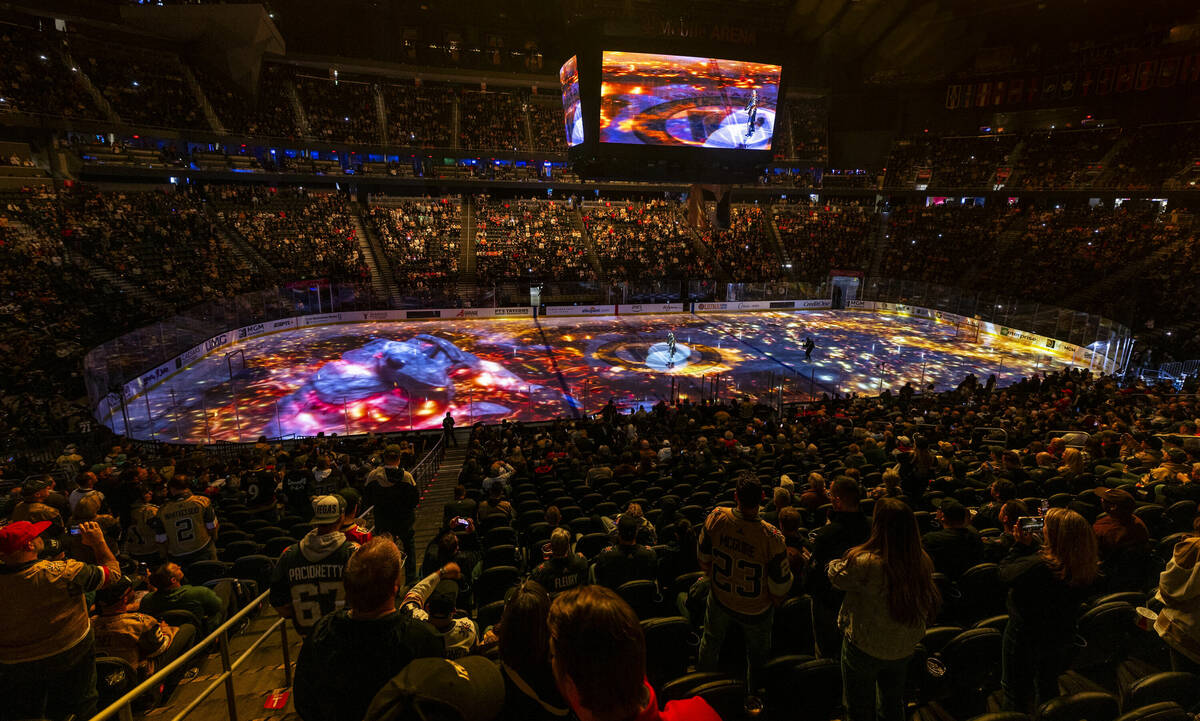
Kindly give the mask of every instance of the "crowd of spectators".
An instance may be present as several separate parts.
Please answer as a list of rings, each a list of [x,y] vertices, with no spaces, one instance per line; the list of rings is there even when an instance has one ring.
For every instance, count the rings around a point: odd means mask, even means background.
[[[387,205],[371,205],[368,216],[379,237],[396,280],[406,292],[421,294],[444,289],[458,280],[462,233],[462,210],[461,199],[457,197],[445,197],[437,199],[406,199],[390,201]]]
[[[75,36],[71,41],[72,56],[81,69],[105,97],[122,121],[129,124],[207,130],[211,130],[198,100],[185,76],[185,71],[178,56],[164,51],[118,45],[92,39],[86,36]]]
[[[1045,703],[1078,704],[1059,684],[1064,673],[1085,677],[1115,709],[1133,682],[1167,670],[1195,672],[1194,565],[1200,473],[1196,399],[1163,387],[1129,386],[1082,369],[1035,375],[1005,389],[967,379],[948,392],[835,398],[784,414],[749,402],[661,404],[625,415],[611,404],[591,419],[473,427],[452,502],[426,508],[410,472],[421,450],[403,438],[316,438],[217,455],[173,446],[62,450],[52,476],[23,461],[5,473],[28,479],[1,499],[0,559],[23,570],[0,579],[10,600],[0,611],[7,684],[21,682],[21,712],[52,719],[94,712],[89,675],[66,673],[102,654],[127,659],[140,679],[164,665],[262,589],[304,639],[296,667],[295,706],[305,721],[370,717],[420,692],[426,712],[445,706],[451,718],[543,718],[618,706],[639,718],[728,719],[748,708],[783,714],[798,707],[855,720],[874,718],[877,701],[895,719],[932,702],[957,719],[1000,706],[1029,714]],[[77,637],[28,615],[35,604],[60,604]],[[63,651],[88,644],[70,663],[42,670],[28,648]],[[412,524],[425,516],[441,523],[428,547],[412,548]],[[1151,631],[1134,632],[1135,605],[1160,614]],[[1132,680],[1113,672],[1114,664],[1137,655]],[[435,683],[443,671],[452,679],[469,671],[471,686]],[[64,582],[38,581],[55,567],[65,570]],[[648,713],[657,696],[672,700],[662,712]],[[722,644],[736,624],[745,643]],[[455,692],[473,699],[470,717]],[[700,688],[720,678],[722,694]]]
[[[174,307],[186,307],[204,300],[233,295],[255,286],[259,279],[249,266],[237,258],[217,235],[209,218],[197,202],[185,192],[169,193],[158,191],[132,192],[106,192],[83,186],[60,194],[62,214],[62,238],[67,247],[94,261],[134,287],[142,288]]]
[[[318,140],[356,144],[381,144],[378,113],[374,88],[365,82],[341,80],[298,74],[294,80],[297,93],[304,108],[310,135]]]
[[[583,218],[586,229],[594,245],[602,267],[608,279],[620,281],[669,279],[673,280],[707,277],[711,274],[711,263],[698,255],[679,208],[669,201],[660,199],[643,202],[608,201],[585,208]]]
[[[824,205],[778,205],[773,207],[774,219],[784,249],[791,261],[793,271],[798,279],[813,282],[823,281],[832,269],[851,270],[864,269],[870,259],[873,231],[877,218],[868,208],[856,202],[835,203],[829,201]]]
[[[1021,212],[998,201],[984,205],[949,203],[942,204],[894,206],[889,213],[886,244],[880,267],[891,276],[940,284],[969,286],[975,283],[977,275],[990,275],[989,263],[995,252],[998,237]]]
[[[1147,202],[1142,205],[1129,204],[1116,207],[1095,207],[1072,205],[1043,209],[1030,209],[1027,214],[1027,222],[1019,241],[1019,246],[995,260],[1003,262],[1010,276],[1022,279],[1023,292],[1032,297],[1061,299],[1094,282],[1097,278],[1139,258],[1150,256],[1160,248],[1152,243],[1161,238],[1156,232],[1158,209]],[[986,282],[997,288],[1005,285],[1004,280],[989,274]]]
[[[513,93],[500,91],[465,91],[460,95],[459,108],[459,133],[460,147],[467,149],[512,150],[526,147],[526,119],[524,105]]]
[[[1099,164],[1121,137],[1121,130],[1117,128],[1098,128],[1098,129],[1036,133],[1025,136],[1023,149],[1016,165],[1016,180],[1019,188],[1033,190],[1085,187],[1100,175]]]
[[[454,89],[447,85],[424,83],[420,85],[388,82],[382,86],[388,121],[387,141],[393,145],[427,147],[451,147],[453,138],[453,121]]]
[[[555,101],[549,102],[529,100],[527,106],[532,138],[531,150],[540,151],[553,151],[562,152],[567,149],[564,113],[561,102]]]
[[[260,68],[257,92],[250,96],[218,73],[210,70],[202,63],[192,63],[193,72],[214,112],[226,131],[231,134],[261,137],[294,138],[297,134],[294,118],[295,114],[287,94],[286,86],[288,75],[284,68],[274,64],[264,63]]]
[[[49,31],[6,24],[0,32],[0,113],[7,112],[40,113],[75,118],[100,118],[104,115],[96,107],[75,73],[66,65],[60,48]]]
[[[974,137],[939,137],[924,135],[902,141],[893,148],[888,160],[885,187],[910,189],[918,182],[934,187],[953,188],[987,188],[998,168],[1009,162],[1010,156],[1017,145],[1017,136],[1010,134]],[[919,170],[930,170],[930,178],[926,181],[917,180]]]
[[[572,210],[565,201],[511,200],[492,199],[487,196],[477,196],[476,201],[475,228],[476,281],[484,286],[506,281],[535,280],[591,281],[597,278],[590,262],[582,232],[574,223]]]
[[[770,236],[766,212],[760,205],[747,206],[735,206],[731,208],[729,228],[706,231],[703,237],[715,256],[717,264],[721,266],[733,282],[755,282],[778,279],[784,275],[782,265]]]
[[[276,188],[226,186],[210,189],[209,198],[217,203],[219,217],[265,255],[272,266],[294,279],[326,278],[350,282],[364,281],[368,273],[346,198],[342,194],[331,192],[309,192]]]
[[[1188,187],[1187,182],[1194,181],[1194,176],[1181,182],[1176,178],[1194,163],[1195,158],[1200,157],[1200,122],[1144,126],[1125,134],[1123,144],[1107,166],[1096,187],[1119,189],[1133,191],[1152,191],[1160,189],[1182,189]]]
[[[0,300],[0,372],[6,380],[0,393],[0,442],[9,448],[21,446],[26,440],[47,434],[77,433],[86,430],[92,422],[84,398],[81,365],[84,354],[93,346],[109,338],[114,331],[152,320],[151,311],[96,280],[66,259],[56,193],[49,187],[33,187],[0,193],[0,285],[4,290]]]

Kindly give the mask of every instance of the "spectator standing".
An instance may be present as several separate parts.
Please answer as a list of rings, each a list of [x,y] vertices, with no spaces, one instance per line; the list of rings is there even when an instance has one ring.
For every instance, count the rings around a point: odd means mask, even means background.
[[[193,494],[188,480],[185,476],[177,475],[168,484],[169,500],[159,508],[153,524],[156,541],[160,549],[160,556],[164,559],[169,559],[185,567],[192,562],[203,560],[217,560],[215,541],[218,523],[214,510],[208,497]]]
[[[1058,695],[1058,676],[1065,669],[1072,644],[1072,637],[1083,601],[1090,595],[1099,570],[1096,537],[1083,517],[1071,510],[1054,508],[1046,512],[1044,531],[1045,541],[1041,544],[1031,533],[1016,527],[1013,549],[999,565],[1000,580],[1009,588],[1007,602],[1009,617],[1003,640],[1002,673],[1006,704],[1011,710],[1029,713],[1042,703]]]
[[[94,488],[97,480],[96,475],[89,471],[79,474],[76,480],[77,488],[70,493],[68,497],[68,502],[71,513],[74,513],[80,500],[87,496],[98,495],[102,505],[105,496]]]
[[[783,536],[777,529],[757,516],[763,493],[761,483],[753,472],[741,471],[736,475],[735,508],[717,508],[709,516],[699,534],[699,562],[712,581],[697,665],[702,670],[716,670],[719,654],[730,625],[737,624],[743,631],[749,664],[747,688],[752,695],[757,690],[755,674],[769,658],[773,620],[773,602],[786,596],[793,582]]]
[[[341,532],[345,500],[338,495],[315,497],[312,502],[312,522],[317,526],[297,543],[290,546],[282,553],[272,572],[270,601],[281,616],[292,619],[296,628],[302,635],[307,634],[322,617],[341,609],[346,601],[343,574],[349,559],[358,546]]]
[[[50,521],[61,529],[66,527],[59,510],[46,503],[53,490],[53,480],[47,477],[34,477],[26,480],[21,487],[22,500],[16,506],[10,515],[11,521],[25,521],[33,523],[38,523],[42,521]]]
[[[1177,544],[1165,570],[1161,573],[1155,599],[1163,605],[1155,622],[1155,630],[1168,646],[1172,671],[1182,671],[1200,674],[1200,534],[1195,534]],[[1194,525],[1200,525],[1200,517]]]
[[[129,514],[129,522],[124,531],[124,552],[140,562],[153,563],[160,561],[159,549],[155,540],[154,522],[159,509],[150,502],[152,497],[150,490],[140,483],[132,489],[132,504]]]
[[[297,660],[294,699],[297,712],[304,721],[362,721],[372,699],[383,686],[414,659],[425,657],[442,658],[445,648],[443,641],[429,625],[396,610],[396,597],[405,580],[403,554],[390,538],[376,536],[350,556],[343,578],[347,606],[321,618],[306,637]]]
[[[846,594],[839,613],[838,624],[845,637],[842,646],[841,665],[847,721],[903,721],[905,673],[911,656],[924,634],[926,623],[935,619],[940,603],[940,595],[933,580],[933,562],[923,549],[915,516],[907,505],[897,499],[885,498],[878,501],[874,510],[871,533],[866,542],[849,550],[843,558],[831,562],[826,568],[831,584]]]
[[[415,521],[415,509],[420,499],[415,480],[409,471],[400,468],[400,452],[390,448],[384,452],[384,465],[368,473],[364,490],[365,505],[374,507],[375,534],[389,533],[401,547],[405,557],[405,577],[416,577],[416,566],[413,525]]]
[[[548,617],[551,601],[546,589],[534,580],[528,580],[518,586],[506,603],[500,622],[496,628],[501,662],[500,669],[505,681],[506,691],[504,708],[500,718],[504,721],[561,721],[569,717],[570,710],[558,690],[550,664]]]
[[[719,721],[720,717],[705,700],[698,697],[667,702],[661,711],[653,689],[645,679],[645,640],[641,625],[632,608],[612,590],[598,586],[583,586],[560,595],[552,602],[548,619],[552,667],[559,690],[581,721]]]
[[[446,448],[453,444],[456,448],[458,445],[454,432],[455,420],[448,409],[442,421],[443,433],[443,443]]]
[[[83,594],[114,585],[121,577],[119,564],[108,548],[98,523],[82,523],[80,529],[82,538],[96,553],[98,565],[87,565],[74,560],[37,560],[46,543],[41,536],[52,524],[48,521],[16,521],[0,529],[0,594],[6,601],[0,605],[0,699],[0,720],[45,718],[60,721],[67,718],[86,719],[95,714],[98,695],[96,690],[95,639]]]
[[[361,501],[361,495],[355,488],[347,487],[340,490],[336,494],[344,499],[345,507],[343,514],[343,524],[341,530],[349,540],[361,546],[367,542],[373,534],[357,524]]]
[[[839,658],[842,635],[837,629],[836,620],[844,594],[830,583],[826,570],[828,563],[842,557],[847,550],[866,541],[870,532],[870,523],[859,507],[859,485],[854,479],[845,476],[835,479],[830,489],[833,508],[827,523],[810,534],[807,560],[806,591],[812,596],[813,610],[813,629],[819,655],[824,658]]]

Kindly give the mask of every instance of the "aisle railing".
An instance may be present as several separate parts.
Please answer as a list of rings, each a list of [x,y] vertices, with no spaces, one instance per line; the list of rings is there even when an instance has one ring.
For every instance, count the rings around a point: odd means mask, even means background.
[[[196,645],[92,717],[89,721],[107,721],[115,717],[123,721],[132,721],[132,704],[140,697],[165,682],[168,677],[185,667],[205,650],[216,643],[218,647],[223,671],[192,700],[168,721],[181,721],[197,708],[221,686],[225,687],[226,702],[230,721],[238,721],[234,680],[234,672],[275,632],[279,630],[286,688],[292,687],[292,670],[287,630],[288,620],[281,617],[259,635],[243,653],[235,659],[231,659],[229,644],[229,631],[265,604],[270,591],[261,594]]]

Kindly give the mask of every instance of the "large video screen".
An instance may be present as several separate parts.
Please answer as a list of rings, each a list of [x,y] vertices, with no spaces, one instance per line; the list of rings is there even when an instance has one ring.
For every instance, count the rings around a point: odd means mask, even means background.
[[[573,55],[560,69],[559,73],[562,90],[566,139],[568,146],[574,146],[583,142],[584,136],[580,97],[577,58]]]
[[[608,143],[735,149],[771,150],[781,70],[777,65],[696,57],[627,52],[604,51],[602,61],[599,142]]]

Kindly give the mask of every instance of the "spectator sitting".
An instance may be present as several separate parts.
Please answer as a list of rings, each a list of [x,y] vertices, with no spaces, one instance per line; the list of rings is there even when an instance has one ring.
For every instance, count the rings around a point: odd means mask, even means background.
[[[433,574],[428,575],[409,590],[402,601],[401,610],[420,620],[428,622],[444,640],[446,657],[454,660],[470,653],[476,645],[478,632],[474,621],[464,615],[456,615],[456,606],[459,589],[458,579],[462,574],[457,564],[448,563]]]
[[[1028,515],[1028,509],[1022,501],[1013,499],[1007,502],[1002,506],[998,519],[1002,532],[1000,536],[986,539],[984,543],[984,557],[987,562],[999,562],[1008,554],[1014,543],[1019,518]]]
[[[488,490],[488,497],[478,507],[477,518],[481,524],[489,517],[494,514],[501,514],[505,516],[505,521],[503,525],[507,525],[511,520],[514,514],[511,504],[503,498],[505,486],[501,483],[493,483]]]
[[[597,557],[591,572],[593,582],[615,589],[627,582],[635,580],[653,580],[656,575],[657,556],[653,550],[638,543],[637,538],[641,525],[639,519],[627,514],[621,517],[617,523],[617,543],[603,550]]]
[[[135,597],[132,582],[128,577],[122,577],[119,582],[98,592],[95,600],[101,615],[93,619],[97,649],[101,654],[122,658],[137,670],[143,679],[148,678],[158,668],[167,666],[186,651],[194,642],[197,628],[189,623],[176,628],[147,614],[129,610]],[[181,671],[173,676],[176,682],[183,675]]]
[[[448,524],[452,518],[460,518],[475,519],[478,507],[476,500],[467,497],[467,488],[459,483],[454,490],[454,500],[445,504],[443,508],[443,525]]]
[[[515,471],[514,467],[503,461],[496,461],[490,468],[489,475],[482,481],[482,490],[490,495],[492,487],[497,485],[501,487],[506,494],[509,490],[508,485],[508,481]]]
[[[972,519],[971,525],[980,530],[1001,527],[999,515],[1004,504],[1015,498],[1016,488],[1012,481],[1002,478],[993,481],[988,487],[991,500],[980,507]]]
[[[555,528],[551,531],[549,544],[551,555],[532,572],[531,578],[553,595],[569,590],[586,582],[588,575],[588,563],[581,554],[571,552],[571,533],[565,528]]]
[[[776,487],[773,491],[772,495],[771,508],[762,514],[763,519],[769,523],[777,526],[780,512],[784,509],[792,506],[792,494],[788,489],[781,487]]]
[[[349,559],[343,577],[346,607],[322,617],[305,640],[297,660],[294,698],[297,712],[304,721],[362,721],[372,698],[395,675],[414,659],[424,657],[442,657],[446,651],[444,641],[431,626],[396,610],[396,597],[404,582],[403,559],[400,550],[389,537],[376,537],[358,549]]]
[[[640,504],[631,502],[624,513],[619,515],[616,520],[611,520],[606,517],[601,518],[607,529],[611,541],[615,543],[619,541],[617,529],[621,518],[631,517],[638,523],[637,538],[638,543],[647,546],[657,545],[657,533],[655,527],[644,516],[644,512]]]
[[[176,563],[166,563],[161,565],[150,574],[149,581],[154,590],[140,599],[139,610],[161,619],[166,611],[180,609],[194,614],[202,623],[201,634],[206,636],[220,626],[228,612],[232,589],[228,581],[218,584],[217,591],[204,586],[183,585],[184,573]]]
[[[1102,563],[1117,553],[1126,549],[1144,548],[1149,542],[1149,532],[1144,522],[1133,513],[1136,503],[1132,495],[1122,489],[1096,488],[1095,493],[1101,500],[1101,505],[1105,515],[1094,522],[1093,527],[1099,546],[1099,552]]]
[[[958,578],[964,571],[982,560],[983,546],[982,539],[977,531],[967,525],[969,516],[967,509],[955,499],[946,498],[937,511],[937,518],[943,530],[927,532],[922,538],[925,549],[933,560],[935,569],[953,579]]]
[[[826,489],[826,480],[820,473],[812,472],[808,475],[808,488],[800,497],[798,505],[811,513],[815,513],[820,507],[831,503],[832,501]]]

